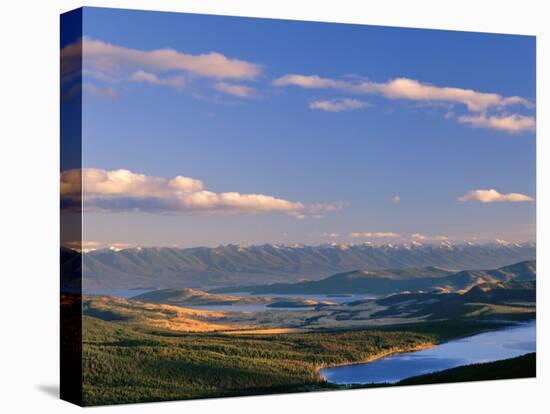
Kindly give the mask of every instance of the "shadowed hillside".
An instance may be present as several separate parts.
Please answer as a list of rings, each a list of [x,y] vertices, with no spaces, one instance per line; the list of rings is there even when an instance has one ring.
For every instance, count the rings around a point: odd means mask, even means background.
[[[415,385],[457,382],[508,379],[536,377],[536,353],[530,353],[518,357],[492,362],[467,365],[419,376],[408,378],[397,383],[396,385]]]
[[[478,284],[514,281],[530,281],[536,279],[536,261],[526,261],[497,269],[491,270],[477,270],[454,272],[444,269],[431,267],[414,269],[371,271],[362,270],[338,274],[318,281],[311,281],[295,283],[284,283],[255,286],[243,286],[215,289],[212,292],[220,292],[243,291],[256,294],[365,294],[382,295],[405,291],[429,291],[433,290],[450,291],[466,290]]]
[[[149,292],[136,296],[130,299],[151,303],[157,303],[170,304],[180,306],[224,305],[239,304],[239,305],[250,304],[266,304],[271,302],[270,298],[248,296],[244,297],[229,295],[213,294],[198,290],[186,288],[174,288],[170,289],[162,289]]]

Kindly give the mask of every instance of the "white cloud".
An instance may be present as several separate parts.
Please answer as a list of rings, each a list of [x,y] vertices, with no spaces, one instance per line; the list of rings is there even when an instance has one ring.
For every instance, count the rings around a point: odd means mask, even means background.
[[[353,238],[402,238],[401,234],[393,232],[354,232],[349,234],[349,236]]]
[[[231,84],[224,82],[219,82],[214,84],[214,88],[218,90],[227,94],[243,98],[250,98],[258,96],[256,89],[247,86],[235,84]]]
[[[195,78],[208,78],[218,80],[255,80],[262,71],[262,67],[258,64],[235,58],[228,57],[218,52],[212,52],[201,54],[190,54],[168,48],[149,50],[142,50],[120,46],[87,37],[83,38],[64,47],[61,52],[61,62],[62,84],[66,84],[78,78],[82,72],[83,76],[96,82],[114,84],[122,82],[140,82],[182,90]],[[225,92],[235,94],[251,92],[236,85],[232,85]]]
[[[490,128],[508,132],[523,132],[535,130],[535,118],[530,116],[515,114],[502,114],[503,109],[513,106],[522,106],[530,110],[534,107],[533,103],[523,97],[515,96],[505,96],[495,93],[483,92],[465,88],[442,86],[437,86],[407,78],[397,78],[380,83],[363,80],[345,80],[326,78],[315,75],[288,74],[273,81],[274,86],[294,86],[309,89],[331,89],[354,94],[372,94],[379,95],[392,100],[409,100],[418,102],[439,103],[454,105],[463,105],[467,110],[477,114],[455,117],[454,112],[448,111],[445,115],[445,119],[455,119],[461,123],[476,127]],[[310,109],[314,104],[314,109],[337,110],[339,106],[328,104],[332,101],[317,101],[320,103],[310,103]],[[487,115],[487,111],[496,111],[497,115]]]
[[[316,75],[309,75],[289,74],[276,79],[272,82],[276,86],[297,86],[310,89],[346,89],[347,83],[345,82],[326,78],[322,78]]]
[[[493,189],[481,189],[472,191],[457,199],[461,202],[474,201],[478,201],[483,203],[502,202],[531,202],[535,200],[531,197],[520,193],[514,193],[500,194],[497,190]]]
[[[500,130],[512,133],[518,133],[528,131],[534,131],[536,126],[536,122],[534,117],[515,114],[503,115],[495,115],[489,116],[484,113],[476,115],[465,115],[457,118],[458,122],[471,125],[471,126],[479,128],[487,128]]]
[[[398,195],[394,195],[396,196],[392,197],[392,203],[397,204],[399,204],[401,200],[400,196]]]
[[[516,96],[508,97],[504,97],[495,93],[488,93],[467,89],[452,87],[441,87],[423,83],[416,80],[405,78],[394,79],[382,84],[365,82],[363,87],[367,90],[371,89],[382,94],[389,99],[403,99],[419,101],[437,101],[464,104],[471,111],[484,111],[494,107],[501,107],[513,105],[522,105],[528,107],[531,105],[526,99]]]
[[[354,110],[366,107],[369,105],[365,102],[359,100],[353,99],[339,98],[341,99],[325,100],[319,100],[310,102],[309,108],[331,112],[338,112]]]
[[[168,186],[173,189],[177,191],[181,191],[194,192],[202,191],[204,188],[202,181],[196,179],[180,176],[178,176],[168,181]]]
[[[359,81],[337,80],[319,77],[318,75],[302,75],[292,74],[278,78],[273,83],[277,86],[295,86],[313,89],[334,89],[356,93],[373,94],[380,94],[389,99],[403,99],[407,100],[458,103],[465,105],[470,110],[476,112],[484,111],[491,108],[515,105],[522,105],[526,107],[532,107],[532,103],[525,99],[517,96],[505,97],[495,93],[488,93],[467,89],[452,87],[442,87],[420,82],[416,80],[407,78],[399,78],[390,80],[384,83],[379,83],[368,81]]]
[[[324,203],[307,206],[300,202],[292,201],[263,194],[245,194],[237,192],[224,192],[218,193],[206,190],[202,181],[194,178],[179,176],[170,179],[134,173],[126,169],[112,170],[88,168],[81,170],[68,170],[61,173],[61,192],[65,206],[80,206],[80,192],[82,187],[84,209],[106,212],[129,211],[184,214],[193,213],[228,214],[236,214],[282,212],[298,219],[311,217],[312,213],[338,211],[344,207],[344,203]]]
[[[175,76],[163,78],[160,78],[156,75],[152,73],[141,70],[138,70],[129,76],[128,80],[134,82],[148,83],[154,85],[158,85],[170,87],[180,91],[185,89],[187,82],[183,76]]]
[[[220,53],[214,52],[196,55],[186,53],[167,48],[144,51],[112,44],[84,36],[82,40],[83,64],[88,69],[94,69],[103,73],[114,73],[130,69],[141,69],[155,72],[176,71],[182,71],[205,77],[220,79],[255,79],[261,71],[261,67],[254,63],[234,58],[230,58]],[[62,59],[79,59],[80,49],[70,44],[62,50],[61,55]]]

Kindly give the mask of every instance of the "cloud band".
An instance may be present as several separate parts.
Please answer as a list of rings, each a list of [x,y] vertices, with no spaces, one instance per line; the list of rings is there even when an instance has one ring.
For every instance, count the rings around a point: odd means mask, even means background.
[[[320,203],[307,206],[300,202],[292,201],[263,194],[245,194],[237,192],[225,192],[217,193],[205,189],[202,181],[194,178],[178,176],[171,179],[135,173],[126,169],[112,170],[87,168],[80,170],[68,170],[61,173],[61,196],[65,206],[79,205],[81,197],[83,209],[101,212],[123,212],[127,211],[140,212],[186,214],[200,213],[215,214],[244,214],[281,212],[300,219],[311,217],[318,218],[318,214],[337,211],[345,207],[347,203]]]

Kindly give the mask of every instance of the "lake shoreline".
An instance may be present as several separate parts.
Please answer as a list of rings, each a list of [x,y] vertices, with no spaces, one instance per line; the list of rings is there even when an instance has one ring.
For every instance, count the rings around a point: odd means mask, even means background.
[[[536,323],[536,318],[528,320],[523,322],[509,321],[503,321],[503,326],[496,328],[484,330],[481,329],[476,332],[449,338],[445,338],[441,342],[421,344],[410,348],[380,353],[364,361],[356,361],[349,363],[323,364],[322,366],[317,367],[317,372],[326,383],[335,386],[347,388],[391,385],[395,385],[400,381],[407,379],[408,377],[402,379],[394,383],[389,382],[351,383],[344,383],[332,382],[320,371],[325,368],[350,367],[357,365],[363,365],[372,363],[381,359],[401,354],[414,353],[430,349],[455,341],[487,333],[492,333],[501,331],[531,323]],[[493,362],[500,361],[500,359],[496,359],[488,362]],[[437,370],[427,373],[431,374],[439,371]]]
[[[401,349],[388,351],[377,354],[370,357],[365,360],[357,361],[350,363],[336,363],[322,364],[316,367],[317,373],[328,383],[336,385],[341,385],[343,384],[332,383],[324,376],[319,372],[325,368],[331,368],[345,366],[349,366],[365,364],[371,363],[377,360],[394,355],[405,353],[412,352],[420,351],[437,347],[438,343],[428,342],[427,343],[414,346],[409,348],[405,348]]]

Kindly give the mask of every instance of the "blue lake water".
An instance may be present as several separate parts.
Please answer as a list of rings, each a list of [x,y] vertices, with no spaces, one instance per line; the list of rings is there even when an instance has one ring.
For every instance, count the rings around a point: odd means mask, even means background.
[[[536,323],[533,321],[497,331],[484,333],[442,344],[434,348],[415,352],[397,354],[364,364],[356,364],[334,367],[323,368],[320,372],[329,382],[340,384],[394,383],[406,378],[468,364],[495,361],[514,357],[536,351]]]

